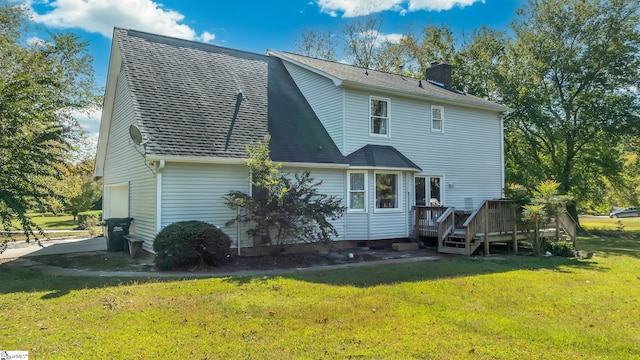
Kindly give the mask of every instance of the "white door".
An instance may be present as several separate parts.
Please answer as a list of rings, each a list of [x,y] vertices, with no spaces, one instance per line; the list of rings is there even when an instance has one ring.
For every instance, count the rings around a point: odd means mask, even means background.
[[[128,182],[123,184],[109,185],[105,186],[105,202],[103,218],[105,219],[116,218],[122,218],[129,217],[129,186]]]

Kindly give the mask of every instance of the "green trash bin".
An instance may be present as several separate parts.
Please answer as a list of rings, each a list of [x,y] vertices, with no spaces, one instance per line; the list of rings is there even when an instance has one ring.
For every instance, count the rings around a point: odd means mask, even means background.
[[[105,220],[107,228],[106,234],[107,248],[108,252],[113,252],[124,251],[125,247],[125,236],[129,234],[129,230],[132,218],[113,218]]]

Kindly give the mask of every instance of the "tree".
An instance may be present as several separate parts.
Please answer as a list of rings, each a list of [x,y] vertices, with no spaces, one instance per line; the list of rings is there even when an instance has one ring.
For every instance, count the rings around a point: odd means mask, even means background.
[[[65,211],[73,215],[75,221],[78,213],[89,210],[93,205],[101,196],[101,186],[99,182],[94,179],[92,175],[87,175],[75,174],[70,181],[73,186],[74,194],[67,199]]]
[[[640,105],[637,92],[640,40],[639,2],[633,0],[530,0],[527,5],[517,11],[519,16],[512,24],[516,39],[508,45],[506,59],[501,68],[504,78],[500,85],[500,92],[504,102],[515,110],[506,120],[506,160],[507,180],[529,186],[545,179],[553,179],[559,182],[560,193],[571,194],[578,201],[588,196],[590,184],[604,176],[615,176],[621,170],[620,144],[626,136],[637,134],[640,128]],[[569,207],[571,216],[577,219],[575,204]]]
[[[293,177],[281,171],[282,164],[274,164],[269,156],[268,140],[247,147],[249,159],[246,163],[250,171],[253,194],[249,194],[239,191],[230,191],[225,197],[225,202],[228,207],[238,211],[238,215],[226,224],[230,225],[237,222],[252,226],[246,233],[252,237],[260,239],[264,244],[275,245],[302,242],[326,242],[337,236],[337,232],[330,221],[340,218],[345,210],[340,198],[320,193],[318,189],[322,182],[315,182],[310,176],[309,172],[297,173]]]
[[[355,66],[370,69],[392,72],[401,72],[405,62],[406,52],[402,37],[392,41],[383,36],[380,31],[383,21],[382,17],[370,15],[361,18],[349,21],[344,24],[340,36],[329,32],[320,33],[312,30],[303,32],[296,40],[296,50],[299,54],[331,61],[338,60],[337,48],[342,45],[344,59]]]
[[[534,226],[535,234],[532,243],[532,249],[535,256],[540,256],[542,251],[543,240],[540,233],[540,229],[548,228],[551,220],[563,212],[568,201],[568,197],[559,194],[558,191],[560,184],[554,181],[544,181],[535,187],[532,192],[533,196],[528,204],[524,205],[522,217],[526,221],[531,222]]]
[[[74,141],[82,136],[80,128],[72,114],[73,109],[86,109],[97,105],[91,60],[86,50],[87,44],[74,35],[66,33],[49,33],[50,39],[29,44],[23,38],[29,22],[25,9],[17,6],[10,6],[4,2],[0,6],[0,220],[5,231],[13,229],[14,221],[19,222],[27,240],[38,238],[34,230],[41,230],[25,215],[30,203],[37,203],[49,196],[57,196],[52,190],[52,183],[49,179],[61,179]]]
[[[336,54],[337,42],[336,37],[331,32],[321,33],[311,30],[302,33],[296,40],[295,46],[297,53],[305,56],[327,60],[332,61],[337,61],[337,52]]]

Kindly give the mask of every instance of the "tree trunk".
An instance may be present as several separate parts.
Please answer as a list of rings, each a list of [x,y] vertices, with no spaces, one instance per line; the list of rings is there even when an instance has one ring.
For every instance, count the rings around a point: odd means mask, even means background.
[[[576,223],[579,228],[580,226],[579,219],[575,202],[571,201],[572,202],[567,203],[566,208],[567,213]]]

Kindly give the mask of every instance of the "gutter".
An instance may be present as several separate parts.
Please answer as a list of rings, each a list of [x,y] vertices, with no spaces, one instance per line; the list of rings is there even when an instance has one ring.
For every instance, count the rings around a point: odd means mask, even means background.
[[[156,164],[156,178],[157,182],[156,187],[157,187],[156,202],[156,232],[159,233],[162,229],[162,173],[165,166],[165,160],[159,160]]]

